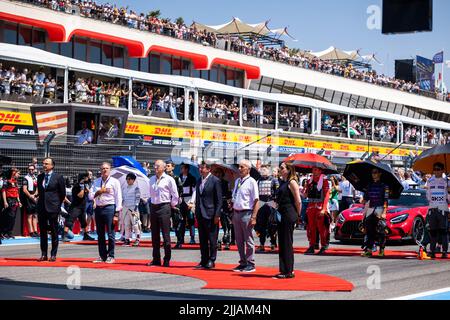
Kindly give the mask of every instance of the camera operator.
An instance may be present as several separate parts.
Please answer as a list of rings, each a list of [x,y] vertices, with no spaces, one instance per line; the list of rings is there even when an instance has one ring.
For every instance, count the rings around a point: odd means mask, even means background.
[[[80,174],[78,177],[78,182],[73,185],[72,192],[72,200],[71,204],[69,208],[69,214],[65,221],[64,233],[63,242],[69,242],[70,240],[67,236],[69,229],[72,229],[74,221],[78,219],[82,228],[84,233],[83,238],[84,241],[89,241],[96,240],[88,235],[85,210],[86,206],[86,202],[89,192],[89,176],[86,174]]]

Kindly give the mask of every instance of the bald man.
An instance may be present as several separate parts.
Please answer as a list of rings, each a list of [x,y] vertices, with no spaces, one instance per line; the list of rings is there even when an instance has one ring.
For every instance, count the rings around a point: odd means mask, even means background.
[[[160,243],[160,232],[162,232],[165,253],[163,265],[165,267],[170,267],[171,251],[170,226],[171,212],[178,205],[179,197],[177,185],[174,179],[165,173],[166,167],[166,163],[161,160],[156,160],[154,167],[156,175],[150,178],[151,218],[151,227],[153,251],[153,260],[147,265],[152,266],[161,266]]]

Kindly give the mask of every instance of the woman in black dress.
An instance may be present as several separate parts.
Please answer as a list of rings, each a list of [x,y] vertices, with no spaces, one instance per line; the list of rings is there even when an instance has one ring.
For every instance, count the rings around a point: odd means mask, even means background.
[[[301,210],[301,200],[298,179],[293,165],[289,163],[282,163],[280,166],[281,181],[277,196],[278,210],[281,216],[281,221],[278,222],[279,254],[279,267],[280,273],[275,277],[278,279],[283,279],[294,278],[294,263],[293,240],[293,235],[295,224],[299,217]]]

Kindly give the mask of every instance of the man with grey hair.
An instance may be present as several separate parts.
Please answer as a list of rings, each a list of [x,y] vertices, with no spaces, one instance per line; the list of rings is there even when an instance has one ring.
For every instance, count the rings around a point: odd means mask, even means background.
[[[239,265],[232,271],[239,272],[256,272],[254,259],[255,249],[253,233],[253,230],[256,223],[256,219],[259,208],[259,196],[258,185],[254,178],[250,177],[251,163],[247,160],[242,160],[239,164],[240,177],[236,182],[232,198],[234,215],[233,213],[233,222],[235,233],[236,244],[238,248],[240,258]]]
[[[160,243],[160,232],[162,232],[164,249],[165,254],[164,258],[163,267],[170,267],[171,251],[170,222],[172,209],[175,209],[178,204],[179,196],[177,185],[175,181],[172,177],[165,173],[166,167],[166,163],[161,160],[156,160],[154,167],[156,175],[150,178],[151,218],[151,226],[153,253],[153,260],[147,266],[161,266]]]

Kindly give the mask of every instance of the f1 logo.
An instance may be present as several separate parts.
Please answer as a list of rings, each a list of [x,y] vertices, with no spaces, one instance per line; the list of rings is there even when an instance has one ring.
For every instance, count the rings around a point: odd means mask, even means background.
[[[16,126],[8,125],[4,125],[0,131],[3,132],[10,132],[12,133],[14,131],[15,127]]]

